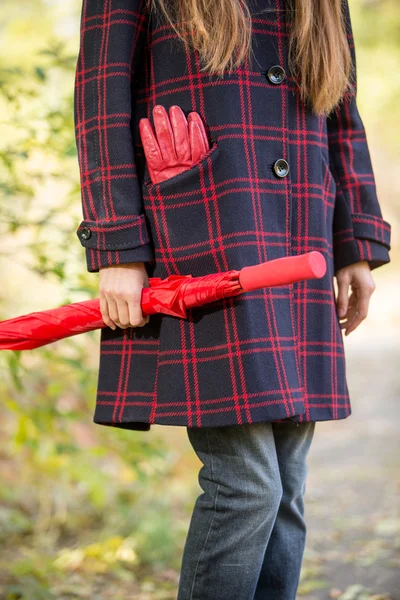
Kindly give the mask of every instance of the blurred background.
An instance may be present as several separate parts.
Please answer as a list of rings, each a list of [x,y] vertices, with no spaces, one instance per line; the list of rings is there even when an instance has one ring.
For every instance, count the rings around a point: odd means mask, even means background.
[[[31,352],[1,352],[0,357],[1,436],[0,459],[0,599],[10,600],[111,599],[175,600],[182,551],[194,502],[201,489],[196,478],[201,465],[188,442],[185,429],[154,425],[150,432],[132,432],[98,426],[92,422],[96,390],[100,331],[96,331],[51,344]],[[398,0],[350,0],[357,54],[359,110],[366,128],[383,216],[392,226],[391,263],[373,271],[376,289],[371,299],[368,318],[345,339],[348,382],[354,414],[339,422],[318,422],[310,454],[306,502],[308,536],[298,596],[305,600],[337,599],[344,600],[400,600],[400,457],[398,440],[400,385],[399,232],[400,210],[400,6]],[[98,275],[87,273],[83,251],[75,232],[82,217],[73,124],[73,83],[78,48],[81,0],[2,0],[0,15],[0,273],[0,320],[98,296]]]

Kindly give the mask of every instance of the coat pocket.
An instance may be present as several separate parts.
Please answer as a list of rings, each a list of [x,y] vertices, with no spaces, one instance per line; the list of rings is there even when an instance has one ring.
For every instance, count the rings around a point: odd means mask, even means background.
[[[213,240],[219,236],[215,225],[217,208],[216,177],[221,181],[221,151],[217,139],[212,139],[210,148],[196,164],[178,174],[159,183],[153,183],[145,178],[142,187],[143,207],[148,220],[154,247],[155,258],[157,265],[153,275],[162,276],[192,273],[202,274],[209,272]]]
[[[323,171],[322,172],[323,180],[323,184],[324,190],[329,196],[330,201],[334,204],[336,193],[336,182],[334,177],[330,166],[329,157],[327,158],[324,153],[321,152],[321,158]]]
[[[329,250],[331,251],[333,244],[333,227],[335,206],[337,191],[337,185],[331,167],[329,159],[329,153],[327,158],[322,150],[321,152],[321,174],[322,196],[322,204],[324,213],[323,216],[323,236],[328,242]]]
[[[157,183],[153,183],[149,177],[148,172],[143,182],[144,189],[150,193],[154,192],[157,188],[160,192],[166,190],[167,192],[169,188],[173,187],[177,184],[185,185],[186,184],[198,176],[207,163],[209,158],[219,149],[217,140],[213,139],[210,147],[206,154],[204,154],[200,160],[189,168],[174,176]]]

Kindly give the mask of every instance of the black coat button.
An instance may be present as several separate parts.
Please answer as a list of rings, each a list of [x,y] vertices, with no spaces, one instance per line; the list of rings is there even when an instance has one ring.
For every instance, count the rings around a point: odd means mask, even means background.
[[[85,240],[86,240],[90,238],[92,234],[91,230],[87,227],[83,227],[80,231],[80,237]]]
[[[279,84],[282,83],[286,76],[285,70],[279,65],[275,65],[271,67],[270,68],[267,73],[267,77],[271,83],[275,84]]]
[[[289,165],[288,163],[285,159],[281,158],[277,160],[276,160],[273,166],[274,171],[277,176],[280,177],[284,177],[288,175],[289,171]]]

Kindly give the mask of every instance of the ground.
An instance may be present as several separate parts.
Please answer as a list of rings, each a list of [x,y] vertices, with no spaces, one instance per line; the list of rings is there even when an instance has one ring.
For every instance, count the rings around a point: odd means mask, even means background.
[[[309,470],[305,500],[308,526],[308,538],[303,564],[302,583],[298,596],[304,600],[321,600],[340,597],[340,593],[352,586],[344,600],[369,598],[374,594],[387,594],[393,600],[400,600],[400,462],[399,439],[400,352],[397,332],[379,331],[377,327],[368,337],[361,330],[344,341],[346,345],[348,380],[352,402],[353,415],[342,421],[317,423],[308,462]],[[370,595],[362,596],[361,587],[370,589]]]

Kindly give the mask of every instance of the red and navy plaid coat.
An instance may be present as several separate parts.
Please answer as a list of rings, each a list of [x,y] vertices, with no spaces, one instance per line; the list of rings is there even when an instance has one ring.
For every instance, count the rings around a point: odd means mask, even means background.
[[[143,260],[150,276],[185,274],[200,276],[315,250],[324,254],[328,267],[324,278],[250,292],[188,311],[188,319],[153,314],[145,327],[101,330],[100,362],[94,423],[148,431],[152,424],[203,427],[291,419],[299,422],[343,419],[352,414],[346,380],[343,338],[335,303],[334,276],[339,268],[364,259],[373,269],[390,262],[390,224],[382,218],[364,127],[357,108],[355,95],[349,95],[328,118],[316,116],[300,99],[298,90],[288,71],[288,17],[285,0],[251,0],[253,33],[252,60],[221,78],[202,71],[197,52],[185,48],[160,14],[149,14],[144,0],[83,0],[81,38],[76,74],[75,97],[76,137],[81,178],[83,218],[76,232],[86,251],[87,271],[95,273],[102,267]],[[186,115],[196,110],[202,118],[211,144],[208,153],[191,168],[156,185],[150,182],[138,126],[141,117],[151,118],[154,105],[179,105]],[[343,4],[355,72],[355,53],[348,3]]]

